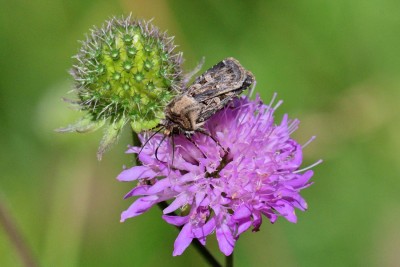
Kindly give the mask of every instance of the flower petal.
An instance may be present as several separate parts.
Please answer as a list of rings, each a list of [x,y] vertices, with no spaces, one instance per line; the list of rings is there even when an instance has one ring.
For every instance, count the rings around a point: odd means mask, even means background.
[[[277,201],[276,205],[273,206],[278,212],[290,222],[295,223],[297,222],[297,217],[295,213],[294,209],[290,204],[285,201]]]
[[[300,175],[296,175],[296,177],[288,181],[287,184],[290,185],[295,188],[300,188],[306,185],[311,178],[312,178],[313,174],[314,174],[312,170],[309,170],[304,173]]]
[[[195,237],[199,239],[204,238],[210,234],[215,230],[216,226],[215,216],[206,223],[203,226],[193,230],[193,234]]]
[[[162,218],[168,223],[176,226],[180,226],[188,222],[189,218],[189,216],[178,216],[162,215]]]
[[[233,251],[234,246],[236,241],[233,237],[232,233],[230,229],[226,224],[223,224],[216,228],[216,235],[219,246],[219,249],[227,256],[229,256]]]
[[[124,199],[126,199],[133,196],[144,195],[145,195],[147,191],[150,186],[148,185],[141,185],[134,188],[130,191],[124,196]]]
[[[182,254],[195,237],[201,244],[205,245],[207,237],[215,231],[220,250],[226,255],[230,255],[233,251],[236,241],[242,233],[252,228],[254,232],[260,229],[264,216],[273,224],[280,215],[294,224],[297,220],[295,209],[305,210],[308,206],[299,192],[311,184],[312,171],[299,171],[303,159],[302,148],[290,135],[298,127],[299,121],[289,119],[286,114],[278,125],[274,121],[274,111],[282,103],[264,105],[258,96],[256,101],[250,101],[245,97],[233,99],[226,107],[211,117],[202,126],[213,138],[205,134],[195,133],[189,138],[183,134],[174,134],[174,148],[171,143],[173,139],[169,138],[163,143],[164,134],[156,134],[141,151],[139,157],[145,166],[124,170],[118,178],[122,181],[133,181],[139,179],[152,179],[152,186],[142,185],[147,181],[141,181],[127,196],[144,196],[135,202],[124,214],[124,219],[139,215],[156,203],[166,200],[172,201],[163,211],[163,219],[170,224],[183,227],[175,242],[173,256]],[[172,216],[172,212],[185,208],[185,216]],[[140,153],[138,147],[128,149],[129,152]],[[141,135],[142,141],[148,139]],[[146,198],[154,195],[154,199]],[[174,158],[172,165],[172,154]],[[157,159],[155,154],[157,149]]]
[[[192,228],[190,222],[183,227],[174,243],[174,247],[173,256],[177,256],[182,254],[188,246],[189,246],[193,239],[192,234],[191,235]]]
[[[166,189],[171,186],[170,180],[168,179],[162,179],[158,181],[157,181],[154,185],[150,187],[147,193],[148,194],[156,194]]]
[[[239,209],[235,210],[233,217],[235,220],[239,220],[243,219],[248,218],[251,216],[251,210],[245,205],[241,205]]]
[[[168,207],[163,210],[163,214],[167,214],[172,212],[183,206],[188,203],[187,199],[187,195],[186,194],[182,194],[176,198]]]
[[[117,179],[120,181],[133,181],[139,179],[149,178],[153,178],[158,175],[157,174],[157,173],[153,171],[153,170],[146,166],[137,166],[130,168],[123,171],[118,175]]]
[[[126,211],[122,212],[120,221],[123,222],[127,219],[133,217],[137,216],[145,212],[149,209],[156,203],[157,203],[158,197],[156,196],[146,196],[148,197],[143,197],[136,200]]]
[[[252,224],[252,221],[250,220],[244,220],[240,222],[238,226],[238,230],[237,231],[236,236],[238,236],[242,233],[246,231]]]

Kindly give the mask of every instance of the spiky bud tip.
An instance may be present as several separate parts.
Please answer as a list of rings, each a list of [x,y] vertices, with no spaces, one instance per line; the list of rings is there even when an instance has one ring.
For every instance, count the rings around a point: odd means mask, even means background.
[[[176,94],[181,84],[181,63],[182,53],[174,52],[173,37],[169,37],[147,21],[132,19],[130,15],[126,18],[113,18],[107,21],[100,29],[93,28],[75,58],[75,63],[72,68],[71,73],[75,80],[75,86],[78,97],[77,103],[80,109],[88,114],[77,123],[59,130],[66,132],[85,132],[98,128],[106,122],[109,123],[99,149],[99,157],[118,137],[123,126],[129,122],[134,132],[139,132],[153,128],[164,118],[164,108]]]

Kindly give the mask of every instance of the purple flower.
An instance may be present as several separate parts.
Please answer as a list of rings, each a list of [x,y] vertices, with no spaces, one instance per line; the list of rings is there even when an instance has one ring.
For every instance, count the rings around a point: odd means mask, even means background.
[[[280,215],[294,224],[297,220],[295,208],[305,211],[308,205],[299,194],[300,190],[311,185],[309,181],[313,174],[312,170],[299,170],[302,160],[302,146],[290,138],[290,134],[296,130],[299,124],[299,120],[289,120],[285,114],[280,124],[275,125],[273,114],[282,101],[279,101],[275,106],[263,104],[259,97],[253,101],[244,97],[233,100],[230,104],[207,121],[204,127],[215,139],[201,133],[195,133],[189,139],[182,135],[176,135],[162,142],[163,135],[159,134],[153,137],[145,146],[138,157],[144,166],[137,166],[124,170],[117,178],[121,181],[138,181],[138,184],[124,197],[140,196],[121,216],[121,221],[142,214],[159,202],[171,200],[168,207],[163,210],[163,219],[170,224],[182,227],[174,245],[174,256],[182,254],[195,237],[205,246],[206,237],[215,232],[220,250],[226,255],[231,255],[236,241],[243,232],[252,227],[254,231],[258,231],[262,223],[263,214],[273,224]],[[140,147],[131,147],[126,153],[139,153]],[[143,142],[146,136],[141,136]]]

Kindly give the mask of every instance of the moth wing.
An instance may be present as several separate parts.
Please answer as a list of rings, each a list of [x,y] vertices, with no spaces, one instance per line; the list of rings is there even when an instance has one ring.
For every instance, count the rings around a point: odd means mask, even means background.
[[[199,118],[197,122],[200,123],[205,121],[208,119],[218,111],[222,109],[226,106],[228,102],[239,95],[243,91],[251,85],[254,81],[254,77],[252,73],[246,70],[246,75],[247,75],[245,80],[240,87],[234,90],[227,91],[225,94],[218,95],[215,97],[211,97],[204,99],[201,103],[205,106],[201,110],[198,118]]]
[[[251,83],[254,79],[252,74],[244,69],[241,65],[236,59],[232,58],[227,58],[222,61],[218,63],[201,75],[197,77],[195,81],[188,89],[186,93],[191,96],[199,102],[202,102],[212,98],[226,94],[229,92],[235,92],[236,94],[240,94],[236,91],[238,90],[244,91],[249,85],[243,87],[244,83],[249,81],[248,77],[250,73],[251,79]]]
[[[198,121],[196,122],[201,123],[206,121],[218,111],[225,107],[228,102],[234,97],[234,95],[231,97],[227,97],[217,102],[213,102],[213,99],[209,100],[211,102],[202,109],[199,115]]]

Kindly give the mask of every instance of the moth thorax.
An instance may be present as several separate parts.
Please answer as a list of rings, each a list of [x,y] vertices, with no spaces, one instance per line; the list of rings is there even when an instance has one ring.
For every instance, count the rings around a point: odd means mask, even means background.
[[[176,115],[181,114],[187,110],[189,108],[198,104],[196,100],[194,98],[187,95],[183,95],[176,97],[172,102],[170,107],[170,111]]]

